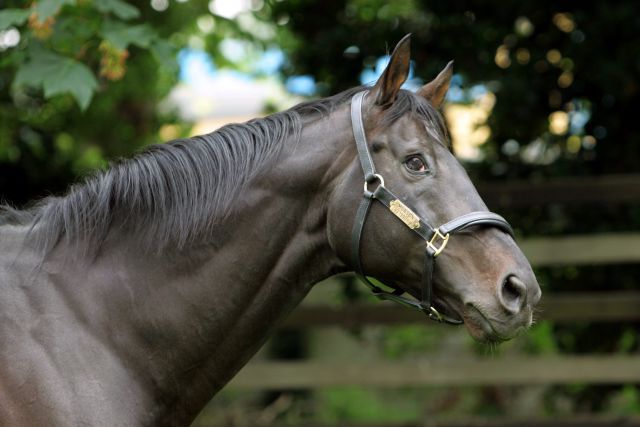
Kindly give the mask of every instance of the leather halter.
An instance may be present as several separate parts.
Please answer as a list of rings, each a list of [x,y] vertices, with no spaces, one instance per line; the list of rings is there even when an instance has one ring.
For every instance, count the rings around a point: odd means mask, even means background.
[[[471,212],[458,217],[438,227],[433,227],[385,187],[384,178],[377,173],[368,147],[362,119],[362,106],[367,90],[354,95],[351,102],[351,118],[354,137],[356,142],[359,160],[364,174],[364,195],[356,214],[352,232],[352,240],[351,251],[357,275],[372,291],[374,295],[380,299],[393,301],[418,310],[424,313],[432,320],[454,324],[462,324],[461,320],[442,315],[432,304],[433,273],[437,256],[446,248],[450,235],[470,227],[478,225],[493,226],[513,236],[513,230],[507,221],[497,214],[486,211]],[[406,292],[397,288],[392,292],[385,291],[370,281],[363,270],[360,255],[360,244],[365,222],[373,200],[377,200],[385,206],[402,222],[424,240],[426,244],[424,268],[422,277],[421,300],[401,296]],[[377,183],[375,190],[371,191],[368,186]]]

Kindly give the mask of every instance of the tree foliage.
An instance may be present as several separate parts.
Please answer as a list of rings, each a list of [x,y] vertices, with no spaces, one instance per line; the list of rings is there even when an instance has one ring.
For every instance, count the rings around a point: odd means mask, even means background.
[[[158,105],[177,81],[177,51],[189,45],[193,35],[198,35],[197,19],[210,15],[205,0],[174,3],[166,10],[154,10],[148,1],[99,0],[37,0],[26,3],[21,0],[7,0],[0,11],[0,35],[13,34],[14,42],[18,34],[19,43],[14,46],[0,45],[0,192],[2,199],[19,205],[52,192],[62,192],[69,183],[87,171],[105,165],[107,160],[130,154],[144,145],[159,141],[158,131],[163,124],[174,123],[174,136],[180,136],[188,128],[170,111],[160,111]],[[217,30],[219,37],[229,36],[238,27],[231,21],[219,23]]]
[[[469,89],[478,84],[486,85],[497,97],[490,119],[491,139],[485,147],[491,169],[483,173],[486,178],[508,178],[548,175],[634,172],[640,148],[631,142],[640,138],[634,117],[640,94],[636,77],[640,71],[639,19],[640,4],[630,1],[619,3],[615,7],[597,2],[586,3],[471,1],[436,2],[427,0],[388,2],[380,0],[339,0],[320,2],[299,0],[294,2],[273,2],[273,17],[287,20],[286,30],[291,36],[289,73],[310,74],[322,83],[323,92],[331,93],[357,84],[362,67],[373,67],[385,46],[390,50],[395,42],[407,33],[412,33],[412,53],[416,75],[426,79],[432,78],[451,59],[455,60],[458,87]],[[578,109],[590,115],[583,127],[576,124],[556,134],[548,129],[553,112],[565,113],[574,123]],[[523,161],[522,153],[535,142],[539,161]],[[501,149],[507,141],[516,141],[518,150]]]
[[[3,199],[19,205],[44,195],[63,191],[69,183],[89,170],[106,165],[107,160],[130,154],[146,144],[160,142],[159,129],[166,124],[172,124],[172,137],[184,136],[190,124],[180,122],[173,112],[159,109],[160,102],[177,82],[178,69],[177,52],[185,48],[205,49],[211,54],[217,67],[247,68],[245,64],[226,57],[220,46],[224,40],[247,40],[260,51],[273,42],[273,24],[266,22],[268,15],[250,12],[235,20],[211,14],[209,0],[193,0],[177,2],[150,2],[146,0],[32,0],[6,0],[0,13],[0,171],[0,193]],[[9,33],[20,41],[16,46],[3,44]]]
[[[69,0],[40,0],[25,8],[10,8],[0,11],[0,31],[16,25],[21,32],[23,49],[11,50],[4,65],[14,66],[17,70],[13,83],[13,90],[32,89],[42,89],[44,96],[48,99],[60,94],[70,94],[82,110],[86,110],[98,86],[98,82],[90,65],[99,61],[98,74],[108,80],[118,80],[123,77],[129,44],[157,52],[167,44],[147,23],[133,24],[129,21],[141,16],[138,8],[120,0],[111,0],[96,2]]]

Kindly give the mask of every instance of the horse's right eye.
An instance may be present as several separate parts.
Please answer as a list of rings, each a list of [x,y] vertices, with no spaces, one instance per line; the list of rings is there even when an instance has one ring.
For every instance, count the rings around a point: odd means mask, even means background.
[[[415,155],[405,160],[404,164],[410,171],[415,172],[421,173],[427,171],[427,167],[424,161],[421,156]]]

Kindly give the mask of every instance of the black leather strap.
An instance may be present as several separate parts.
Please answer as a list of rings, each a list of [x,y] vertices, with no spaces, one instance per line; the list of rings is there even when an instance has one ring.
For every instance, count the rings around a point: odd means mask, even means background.
[[[360,250],[360,244],[367,215],[370,208],[372,199],[369,197],[363,197],[356,214],[354,224],[352,229],[351,250],[352,260],[356,267],[355,271],[359,279],[371,288],[374,293],[383,292],[383,291],[369,280],[364,273],[364,271],[361,263]]]
[[[513,231],[509,223],[501,216],[492,212],[480,211],[476,211],[458,217],[439,227],[440,231],[444,234],[450,233],[454,233],[475,225],[487,225],[499,228],[512,236],[514,235]]]
[[[376,173],[374,164],[368,148],[363,122],[362,109],[363,101],[368,91],[362,91],[353,96],[351,104],[351,113],[352,127],[357,148],[359,161],[362,167],[365,179],[365,182],[370,183]]]

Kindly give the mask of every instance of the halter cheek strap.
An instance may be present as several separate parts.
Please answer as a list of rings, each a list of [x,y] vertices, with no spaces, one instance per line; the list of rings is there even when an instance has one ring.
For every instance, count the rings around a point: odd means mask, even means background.
[[[351,104],[351,116],[353,132],[357,148],[358,156],[364,175],[364,193],[356,214],[352,232],[351,256],[354,263],[357,276],[366,284],[379,299],[390,300],[423,312],[433,320],[454,324],[461,324],[461,320],[443,316],[432,304],[433,275],[436,257],[445,249],[451,235],[472,226],[481,225],[496,227],[513,236],[513,232],[507,221],[499,215],[486,211],[473,212],[463,215],[435,228],[386,188],[383,177],[377,173],[369,151],[362,119],[362,104],[367,92],[363,91],[353,96]],[[399,220],[418,235],[425,243],[425,253],[420,300],[404,297],[404,290],[396,288],[393,292],[387,292],[372,282],[364,273],[360,256],[360,244],[367,215],[374,200],[380,201]]]

